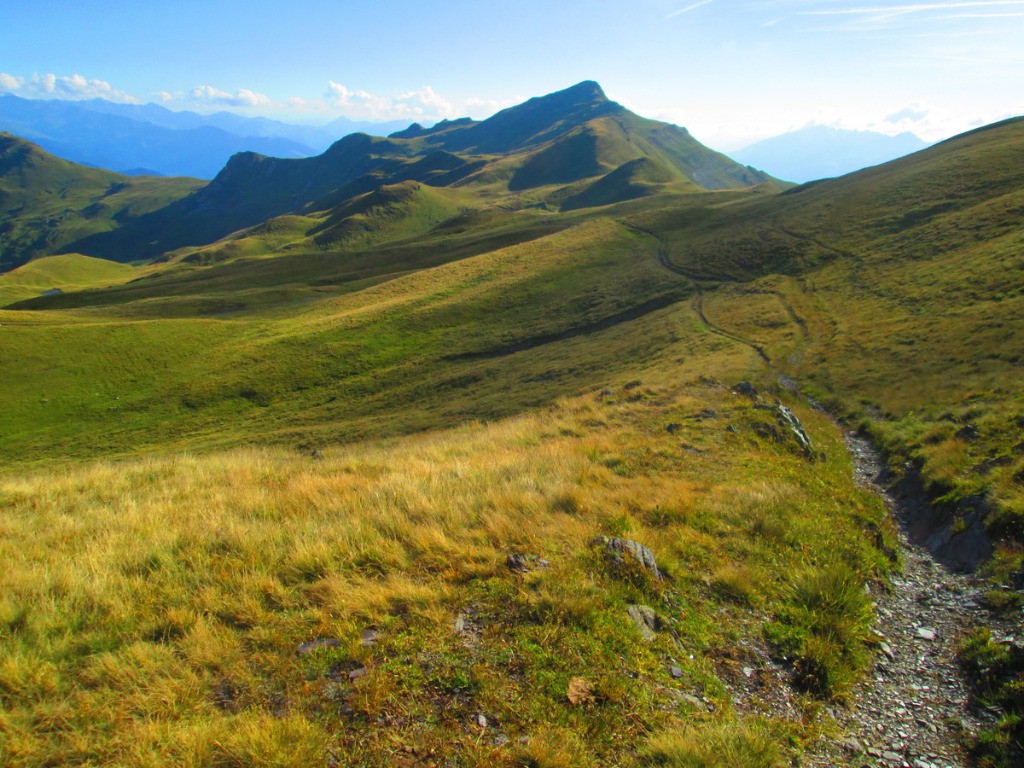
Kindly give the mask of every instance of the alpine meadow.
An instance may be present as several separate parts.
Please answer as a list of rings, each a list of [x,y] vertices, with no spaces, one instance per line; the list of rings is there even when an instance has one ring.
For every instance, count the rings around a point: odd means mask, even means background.
[[[537,767],[1021,766],[1024,742],[1024,117],[991,124],[889,163],[797,187],[707,148],[681,127],[634,115],[591,81],[499,111],[493,117],[414,125],[384,138],[351,133],[316,157],[283,159],[240,152],[211,180],[122,175],[65,161],[12,134],[0,135],[0,743],[0,764],[13,766],[532,766]],[[909,584],[925,595],[904,604],[960,616],[893,629]],[[956,702],[902,668],[915,662],[965,689]],[[899,685],[915,702],[888,695],[893,712],[871,712],[862,703]]]

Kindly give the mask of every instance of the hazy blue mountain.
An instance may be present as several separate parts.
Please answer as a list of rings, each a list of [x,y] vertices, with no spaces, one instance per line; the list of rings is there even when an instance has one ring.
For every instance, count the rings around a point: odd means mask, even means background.
[[[98,111],[74,102],[28,100],[5,94],[0,97],[0,129],[34,142],[49,152],[77,163],[118,171],[142,168],[152,169],[163,175],[210,179],[220,171],[234,153],[252,151],[283,157],[303,157],[317,154],[313,148],[290,139],[260,136],[240,136],[211,125],[202,125],[184,129],[172,129],[144,121]]]
[[[237,136],[288,139],[315,150],[306,154],[315,154],[323,151],[337,140],[352,133],[363,132],[375,135],[383,135],[406,127],[407,121],[356,121],[342,116],[323,126],[293,124],[262,117],[248,117],[225,111],[208,114],[201,114],[191,111],[175,111],[154,103],[141,105],[116,103],[100,99],[75,102],[82,107],[94,111],[128,118],[175,130],[186,130],[209,126],[217,128]]]
[[[759,168],[778,178],[800,183],[817,179],[838,176],[895,159],[925,148],[929,145],[911,132],[893,136],[867,131],[851,131],[822,126],[810,126],[799,130],[761,141],[730,154],[739,162]]]

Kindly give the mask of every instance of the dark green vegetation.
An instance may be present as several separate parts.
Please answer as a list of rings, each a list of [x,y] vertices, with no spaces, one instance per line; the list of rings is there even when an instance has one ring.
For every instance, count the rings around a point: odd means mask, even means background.
[[[862,585],[886,575],[888,536],[878,505],[854,488],[837,434],[824,417],[800,410],[824,459],[802,454],[766,412],[781,374],[874,437],[888,452],[894,477],[920,486],[938,502],[943,558],[977,561],[988,529],[1001,608],[1017,605],[1024,520],[1024,254],[1024,120],[995,125],[879,168],[790,190],[697,145],[684,130],[633,116],[586,83],[476,122],[456,121],[380,139],[354,135],[308,161],[239,156],[207,187],[68,243],[67,248],[127,261],[158,257],[140,272],[106,276],[85,260],[47,271],[44,260],[0,277],[1,456],[10,469],[0,489],[16,551],[30,553],[48,515],[59,552],[62,520],[97,538],[89,574],[119,569],[108,585],[76,571],[32,580],[46,557],[24,555],[7,586],[0,636],[14,662],[0,676],[0,701],[12,714],[0,726],[23,761],[240,764],[303,742],[302,763],[340,748],[365,765],[457,754],[465,764],[779,765],[811,737],[820,701],[844,698],[868,658],[871,614]],[[730,671],[764,641],[787,667],[800,716],[784,721],[731,704]],[[597,534],[633,536],[663,552],[669,584],[614,574],[587,543]],[[1001,665],[998,681],[1008,720],[990,740],[992,765],[1016,760],[1020,671]],[[636,648],[623,606],[643,602],[672,621],[678,638]],[[108,465],[79,464],[52,495],[39,480],[61,460],[130,459],[126,478],[107,494]],[[138,456],[229,448],[242,443],[285,448],[265,457],[141,461]],[[693,701],[665,693],[664,665],[685,650],[680,691],[710,700],[717,710],[694,718]],[[510,549],[551,559],[552,569],[518,582],[500,565]],[[465,722],[485,712],[523,742],[495,746]],[[343,644],[295,663],[294,646],[317,635],[345,636]],[[166,668],[174,659],[164,699],[125,670]],[[172,514],[181,521],[146,553],[132,549]],[[756,402],[728,391],[742,378],[771,393]],[[364,624],[380,630],[379,650],[362,650],[355,639]],[[122,602],[142,578],[154,587],[134,612]],[[33,619],[24,611],[51,589],[55,613]],[[137,733],[132,745],[104,735],[97,719]],[[451,636],[450,621],[466,610],[473,642]],[[323,516],[351,534],[303,535]],[[346,674],[364,665],[373,673],[350,694]],[[290,450],[331,454],[323,466]],[[139,696],[123,712],[116,705],[134,685]],[[368,609],[349,603],[355,581]],[[253,498],[230,476],[250,478]],[[220,539],[202,526],[216,515]],[[109,507],[132,512],[110,522]]]
[[[203,184],[195,180],[128,177],[106,171],[80,166],[49,155],[33,145],[8,134],[0,134],[0,270],[9,270],[37,256],[76,250],[70,244],[94,234],[112,230],[188,194]]]

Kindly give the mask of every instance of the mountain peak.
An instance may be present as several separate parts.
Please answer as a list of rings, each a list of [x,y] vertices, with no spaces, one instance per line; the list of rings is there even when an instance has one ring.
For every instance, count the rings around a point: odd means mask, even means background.
[[[584,81],[566,89],[530,99],[523,103],[500,111],[483,122],[469,125],[467,130],[446,135],[445,148],[456,151],[471,148],[481,152],[500,152],[540,144],[598,117],[606,116],[624,110],[621,106],[609,100],[598,83],[591,81]]]
[[[562,91],[551,94],[550,97],[570,97],[574,100],[585,101],[583,100],[599,103],[610,101],[597,81],[585,80]]]

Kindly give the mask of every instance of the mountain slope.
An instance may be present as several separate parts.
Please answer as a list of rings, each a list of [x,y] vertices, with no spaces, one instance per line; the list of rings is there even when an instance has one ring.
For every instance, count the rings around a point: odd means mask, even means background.
[[[1020,256],[1023,239],[1018,223],[1024,213],[1024,119],[1018,118],[962,135],[900,160],[836,179],[798,187],[778,196],[755,198],[695,221],[666,213],[638,217],[639,226],[662,234],[668,263],[697,282],[733,281],[704,296],[705,319],[750,342],[820,399],[864,422],[889,451],[900,456],[929,493],[942,500],[945,518],[936,530],[945,555],[958,565],[975,563],[987,553],[968,543],[984,521],[994,537],[1024,538],[1024,499],[1016,479],[1024,465],[1019,449],[1019,424],[1024,422],[1024,392],[1018,370],[1024,355],[1020,321],[1024,314],[1024,264]]]
[[[928,144],[911,133],[903,133],[893,136],[867,131],[852,131],[820,126],[809,126],[802,129],[764,140],[732,153],[733,157],[740,162],[762,168],[778,178],[801,183],[817,179],[839,176],[896,159],[926,148]]]
[[[166,179],[130,177],[74,164],[46,153],[37,146],[8,134],[0,134],[0,271],[13,268],[36,256],[58,252],[68,244],[94,233],[110,231],[138,217],[164,207],[170,202],[197,189],[203,183],[190,179]],[[125,261],[135,258],[129,253],[125,253]]]
[[[548,196],[566,196],[560,187],[606,174],[629,160],[650,157],[674,171],[680,184],[708,189],[752,186],[773,181],[769,176],[738,164],[698,143],[683,129],[638,117],[608,99],[596,83],[586,83],[509,108],[482,122],[467,120],[443,122],[428,130],[413,128],[382,139],[356,133],[339,141],[318,157],[293,160],[272,158],[253,153],[237,154],[208,186],[120,232],[76,242],[73,247],[80,252],[117,260],[138,255],[138,243],[147,243],[146,254],[152,256],[181,247],[206,244],[228,234],[283,214],[303,214],[331,207],[383,185],[412,180],[437,186],[460,185],[495,201],[527,192],[533,204],[546,204]]]

